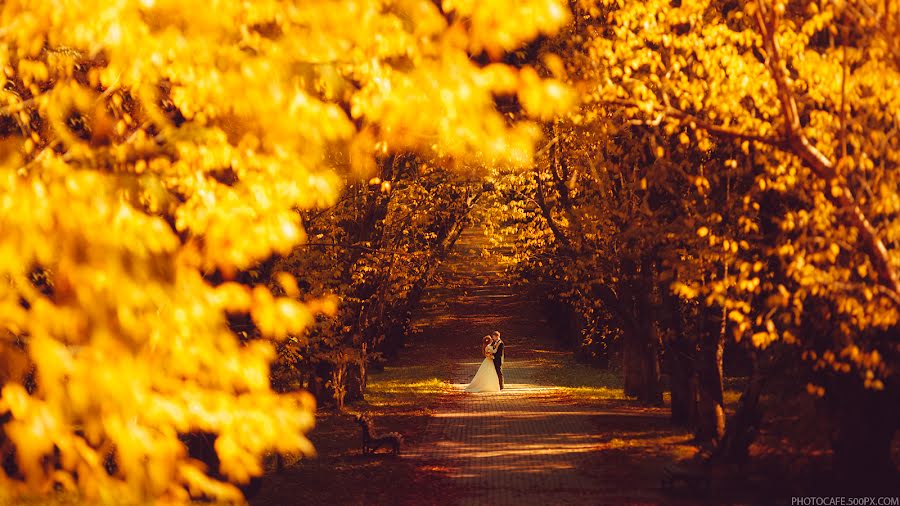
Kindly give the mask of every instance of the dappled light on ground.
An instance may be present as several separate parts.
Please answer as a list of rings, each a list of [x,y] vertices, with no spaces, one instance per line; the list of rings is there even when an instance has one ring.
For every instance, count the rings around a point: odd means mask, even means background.
[[[438,287],[433,294],[434,302],[421,310],[416,326],[423,339],[415,339],[406,351],[412,368],[426,369],[424,362],[436,356],[445,360],[441,390],[442,401],[436,404],[425,433],[406,455],[417,460],[420,471],[440,476],[444,487],[453,491],[452,504],[541,504],[596,503],[659,500],[658,473],[665,462],[694,453],[686,434],[671,431],[664,409],[635,407],[624,395],[620,378],[615,374],[574,362],[571,353],[564,351],[529,296],[498,281],[497,266],[484,265],[464,248],[457,252],[456,269],[457,288]],[[504,369],[505,389],[498,393],[467,393],[463,390],[481,363],[478,347],[480,336],[500,329],[506,345]],[[372,378],[379,392],[403,390],[398,371],[387,371]],[[631,476],[610,481],[608,475],[620,473],[608,466],[622,467],[621,457],[624,453],[630,461],[624,466]],[[468,245],[481,240],[473,234],[463,238]],[[423,388],[407,378],[409,392]],[[607,451],[614,457],[605,462]]]
[[[541,504],[564,503],[578,497],[600,499],[610,494],[612,485],[602,477],[603,467],[596,464],[606,451],[628,452],[635,462],[651,467],[679,455],[690,455],[693,450],[686,445],[688,437],[667,431],[665,414],[660,410],[636,410],[605,404],[604,400],[622,399],[621,390],[609,389],[604,393],[619,392],[608,396],[599,391],[594,398],[571,395],[573,387],[562,387],[536,380],[539,365],[551,365],[545,360],[510,360],[504,365],[505,374],[512,380],[502,392],[461,395],[455,397],[456,403],[434,413],[428,436],[432,443],[414,451],[413,456],[429,462],[440,462],[441,475],[465,495],[462,503],[512,503]],[[649,484],[646,489],[628,491],[636,497],[652,498],[657,484]],[[464,360],[457,365],[468,373],[478,365]],[[460,392],[466,383],[457,382],[448,384],[451,391]]]

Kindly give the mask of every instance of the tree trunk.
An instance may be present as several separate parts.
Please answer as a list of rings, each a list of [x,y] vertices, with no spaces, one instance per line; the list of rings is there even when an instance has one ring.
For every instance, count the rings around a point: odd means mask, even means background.
[[[622,331],[621,341],[624,390],[625,395],[636,397],[641,401],[657,405],[662,403],[662,391],[660,379],[659,354],[659,338],[656,332],[649,297],[649,288],[642,287],[637,279],[640,273],[631,261],[623,261],[623,272],[630,273],[627,280],[623,278],[617,286],[618,293],[612,291],[609,287],[597,284],[592,287],[592,293],[603,302],[607,310],[614,315]],[[644,293],[638,297],[634,295]]]
[[[900,426],[900,414],[897,409],[898,402],[897,396],[885,391],[877,392],[866,390],[858,387],[843,389],[834,394],[838,398],[835,408],[835,431],[833,436],[834,466],[839,485],[848,492],[864,492],[868,494],[875,492],[898,492],[897,488],[890,490],[890,486],[900,483],[896,466],[891,457],[891,446],[893,438]]]
[[[693,428],[697,420],[697,398],[696,383],[694,379],[694,353],[684,336],[679,335],[669,345],[667,352],[670,367],[671,411],[671,422],[677,426]]]
[[[657,328],[657,309],[654,304],[653,295],[655,267],[655,259],[649,254],[642,257],[640,272],[637,278],[636,303],[635,312],[637,317],[636,326],[640,331],[642,359],[642,385],[639,400],[648,404],[659,406],[663,405],[660,363],[659,359],[661,342]]]
[[[662,389],[662,377],[659,364],[659,337],[655,329],[651,327],[647,335],[648,343],[644,359],[647,365],[644,369],[644,395],[642,401],[655,406],[663,406]]]
[[[669,372],[669,383],[671,395],[671,422],[678,427],[694,428],[697,418],[697,393],[694,382],[696,349],[696,343],[687,337],[683,317],[684,308],[680,299],[666,287],[661,287],[665,321],[673,333],[672,338],[665,343],[665,358],[668,364]]]
[[[738,407],[734,415],[728,421],[727,428],[719,446],[716,451],[716,456],[727,462],[743,465],[749,456],[749,448],[756,436],[762,416],[759,405],[759,401],[766,378],[760,373],[755,353],[753,359],[753,370],[748,384],[739,401]]]
[[[716,443],[721,440],[725,430],[724,395],[723,376],[723,361],[725,337],[725,330],[723,320],[708,322],[701,327],[702,331],[700,348],[698,373],[699,393],[699,417],[697,430],[695,435],[698,441]]]
[[[643,362],[641,354],[641,348],[637,333],[632,329],[626,329],[622,336],[622,359],[624,383],[624,394],[627,396],[638,397],[642,389],[642,383],[644,375],[643,370]]]
[[[365,371],[358,363],[347,363],[344,379],[344,384],[345,392],[344,403],[355,402],[364,398],[364,394],[366,379]]]
[[[638,400],[644,403],[656,406],[661,406],[663,402],[661,382],[661,375],[659,357],[659,338],[652,320],[649,320],[642,330],[641,335],[643,339],[642,354],[642,377],[641,388],[638,396]]]
[[[646,313],[641,324],[632,326],[625,331],[623,337],[623,366],[625,395],[634,396],[641,402],[656,405],[662,405],[662,393],[659,357],[659,338],[652,319]]]

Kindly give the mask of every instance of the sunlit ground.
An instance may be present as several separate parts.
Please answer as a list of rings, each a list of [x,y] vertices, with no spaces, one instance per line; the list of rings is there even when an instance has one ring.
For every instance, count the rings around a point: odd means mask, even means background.
[[[318,486],[318,495],[307,495],[309,502],[417,504],[495,504],[515,502],[525,504],[660,502],[660,473],[663,465],[695,454],[689,433],[671,427],[666,409],[642,407],[624,395],[620,371],[601,369],[577,362],[552,333],[538,311],[515,289],[493,279],[474,262],[460,261],[454,279],[445,279],[417,315],[416,331],[396,360],[369,376],[365,399],[347,407],[348,414],[320,412],[320,424],[312,437],[320,451],[320,461],[293,467],[276,486],[286,491]],[[478,343],[482,334],[501,328],[506,340],[505,387],[503,393],[468,394],[462,391],[481,363]],[[359,430],[351,415],[365,412],[374,418],[379,430],[403,432],[405,439],[401,457],[360,455]],[[733,388],[726,396],[735,400],[740,393]],[[409,484],[409,488],[397,488],[397,483]],[[276,504],[276,499],[259,503]]]
[[[631,497],[655,498],[655,472],[660,462],[690,456],[694,450],[688,445],[689,435],[672,433],[662,410],[627,407],[621,386],[602,384],[603,378],[610,379],[611,373],[594,368],[566,363],[563,354],[547,350],[520,350],[516,356],[527,355],[528,359],[507,361],[505,365],[506,387],[501,393],[462,394],[465,381],[449,381],[442,388],[457,401],[434,413],[427,437],[435,443],[410,450],[412,456],[430,463],[453,487],[466,495],[462,503],[502,503],[515,496],[529,504],[552,504],[582,496],[595,499],[628,491]],[[628,455],[631,483],[620,490],[608,478],[610,462],[618,462],[618,457],[604,461],[611,454]],[[458,363],[459,372],[452,377],[463,379],[475,371],[481,362],[464,359]],[[645,487],[633,486],[635,482],[649,483]]]
[[[437,400],[441,396],[451,391],[451,387],[447,382],[440,378],[450,366],[447,362],[440,362],[415,366],[393,367],[386,367],[384,371],[372,374],[368,381],[365,401],[354,409],[378,412],[387,408],[394,413],[416,414],[428,412],[430,404]]]

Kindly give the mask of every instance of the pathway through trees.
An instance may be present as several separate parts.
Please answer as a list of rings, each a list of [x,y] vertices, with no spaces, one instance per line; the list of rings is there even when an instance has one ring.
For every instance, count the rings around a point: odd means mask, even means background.
[[[311,504],[621,504],[673,502],[659,492],[661,469],[666,463],[692,455],[688,433],[672,429],[665,409],[641,407],[623,397],[619,374],[575,363],[572,352],[556,339],[535,296],[509,285],[497,260],[480,256],[488,247],[478,229],[465,232],[442,270],[442,276],[415,315],[415,332],[383,372],[370,374],[365,401],[348,407],[345,413],[328,408],[318,411],[316,428],[310,435],[320,456],[302,460],[277,473],[270,473],[252,504],[264,506],[301,502]],[[479,366],[481,336],[500,329],[506,342],[505,389],[501,394],[465,394],[462,390]],[[359,427],[352,421],[358,411],[370,414],[381,431],[403,431],[406,440],[401,457],[360,454]]]
[[[439,401],[423,435],[410,454],[421,462],[421,468],[439,472],[459,504],[535,504],[653,502],[659,501],[659,468],[676,455],[684,456],[686,436],[671,432],[664,410],[639,408],[618,397],[615,390],[591,391],[572,384],[572,368],[589,369],[573,363],[570,351],[561,349],[538,304],[524,292],[508,285],[495,261],[481,256],[486,247],[478,230],[465,233],[444,269],[444,282],[432,292],[416,320],[420,332],[405,351],[404,362],[423,362],[444,356],[449,359],[445,380],[453,387]],[[505,390],[498,394],[464,394],[462,390],[481,362],[479,350],[481,336],[500,329],[506,343]]]

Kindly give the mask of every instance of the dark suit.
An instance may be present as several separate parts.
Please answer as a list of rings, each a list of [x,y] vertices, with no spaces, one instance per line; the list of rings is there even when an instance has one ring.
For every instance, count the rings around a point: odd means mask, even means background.
[[[502,366],[504,349],[504,345],[502,341],[500,341],[499,345],[494,355],[493,361],[497,374],[499,381],[500,388],[502,391],[504,384],[503,379]]]

